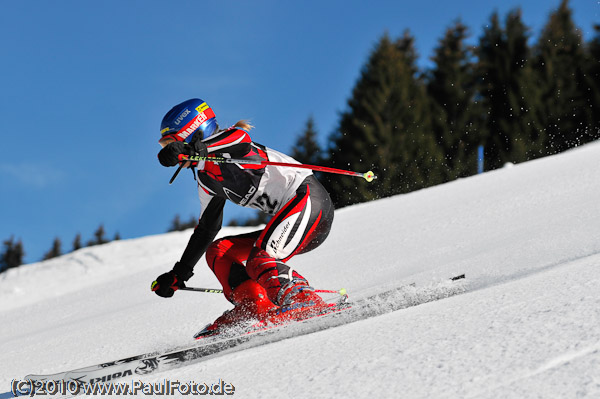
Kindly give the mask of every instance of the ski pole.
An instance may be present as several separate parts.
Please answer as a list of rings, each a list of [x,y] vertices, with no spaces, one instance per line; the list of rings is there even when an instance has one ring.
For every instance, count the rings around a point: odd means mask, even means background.
[[[176,171],[173,175],[169,182],[169,184],[172,184],[174,180],[175,180],[182,168],[184,164],[185,163],[181,163]]]
[[[315,290],[316,293],[335,293],[340,295],[343,296],[347,295],[347,290],[344,288],[343,288],[339,290]]]
[[[210,293],[223,293],[222,289],[203,288],[197,287],[183,287],[178,289],[180,290],[191,291],[197,292]],[[336,293],[341,295],[342,296],[346,295],[347,293],[346,289],[343,288],[339,290],[326,290],[316,289],[315,292],[318,293]]]
[[[223,290],[221,289],[204,288],[194,287],[182,287],[178,289],[180,290],[193,291],[197,292],[210,293],[223,293]]]
[[[181,162],[189,161],[193,162],[206,161],[217,163],[246,164],[265,166],[276,166],[309,169],[316,171],[345,175],[364,178],[368,182],[372,182],[376,177],[372,171],[369,171],[364,173],[328,167],[306,164],[302,164],[278,162],[263,160],[239,159],[219,157],[210,157],[192,156],[180,153],[179,158]],[[171,180],[172,182],[181,169],[181,165]]]

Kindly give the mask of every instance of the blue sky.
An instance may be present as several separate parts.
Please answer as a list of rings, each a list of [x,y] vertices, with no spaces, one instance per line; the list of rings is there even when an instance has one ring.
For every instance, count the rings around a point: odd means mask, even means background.
[[[23,241],[27,263],[39,260],[58,236],[63,241],[63,251],[70,251],[75,235],[80,232],[85,243],[102,222],[110,239],[117,231],[124,239],[165,232],[177,212],[185,219],[200,212],[196,188],[190,173],[182,173],[172,186],[167,185],[174,170],[161,167],[157,161],[159,125],[163,115],[175,104],[192,97],[204,98],[213,108],[222,127],[248,117],[256,127],[252,132],[253,140],[287,153],[310,115],[314,117],[322,145],[337,125],[338,118],[376,41],[387,31],[394,38],[408,28],[415,37],[422,67],[430,65],[428,59],[447,27],[458,17],[470,28],[474,44],[495,9],[503,16],[511,9],[521,6],[524,20],[535,38],[559,0],[351,1],[125,1],[3,1],[0,16],[1,83],[0,112],[2,143],[0,147],[0,241],[12,236]],[[596,0],[571,0],[575,21],[589,40],[594,23],[600,23],[600,2]],[[225,221],[254,214],[231,204],[226,209]]]

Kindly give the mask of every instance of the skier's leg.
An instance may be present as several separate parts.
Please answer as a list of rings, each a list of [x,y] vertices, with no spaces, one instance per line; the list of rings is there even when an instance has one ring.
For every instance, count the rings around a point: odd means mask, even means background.
[[[206,254],[207,263],[222,285],[226,298],[235,305],[233,309],[227,311],[212,324],[210,329],[218,329],[241,322],[248,319],[261,318],[276,307],[270,300],[264,288],[249,277],[243,264],[247,259],[260,232],[259,231],[242,235],[226,237],[215,241],[208,248]]]
[[[297,190],[296,196],[285,205],[269,222],[256,241],[247,261],[246,268],[248,275],[264,287],[271,301],[280,305],[287,304],[293,296],[304,288],[308,292],[309,286],[307,281],[299,274],[284,263],[296,254],[310,251],[320,245],[325,239],[329,233],[333,217],[333,205],[327,192],[314,177],[310,175]]]
[[[243,264],[247,260],[250,253],[257,238],[261,231],[257,231],[241,235],[225,237],[215,241],[210,245],[206,252],[206,260],[210,268],[216,276],[223,288],[225,296],[229,301],[233,302],[232,291],[246,281],[250,279]]]

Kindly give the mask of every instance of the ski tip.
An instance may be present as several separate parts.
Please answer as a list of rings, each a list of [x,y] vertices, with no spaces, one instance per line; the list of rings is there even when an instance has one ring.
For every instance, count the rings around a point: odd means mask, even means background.
[[[368,182],[372,182],[376,177],[372,171],[369,171],[363,174],[364,179]]]
[[[197,333],[193,336],[194,339],[199,340],[203,338],[206,338],[218,334],[218,332],[216,329],[212,330],[208,330],[209,325]]]

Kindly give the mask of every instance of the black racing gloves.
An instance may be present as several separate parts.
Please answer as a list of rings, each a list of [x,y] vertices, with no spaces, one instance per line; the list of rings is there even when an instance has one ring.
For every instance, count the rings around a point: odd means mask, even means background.
[[[192,145],[196,154],[197,155],[201,157],[205,157],[208,155],[208,151],[207,146],[204,142],[200,140],[192,141]]]
[[[178,279],[176,275],[172,272],[168,272],[163,274],[162,274],[153,282],[151,286],[151,290],[155,292],[159,296],[166,298],[173,296],[175,291],[185,286],[184,282]]]
[[[161,274],[151,285],[151,290],[159,296],[166,298],[172,297],[175,291],[181,288],[185,288],[185,282],[194,274],[190,271],[184,271],[182,266],[178,261],[172,270],[166,273]]]
[[[174,166],[181,162],[180,157],[181,154],[186,155],[197,155],[201,157],[206,157],[208,154],[208,150],[206,144],[199,140],[190,145],[179,141],[172,142],[165,146],[158,154],[158,159],[162,166],[169,167]]]
[[[170,143],[161,150],[158,154],[158,157],[160,164],[166,167],[176,166],[180,161],[179,156],[180,154],[191,155],[193,151],[192,147],[183,142],[176,141]]]

